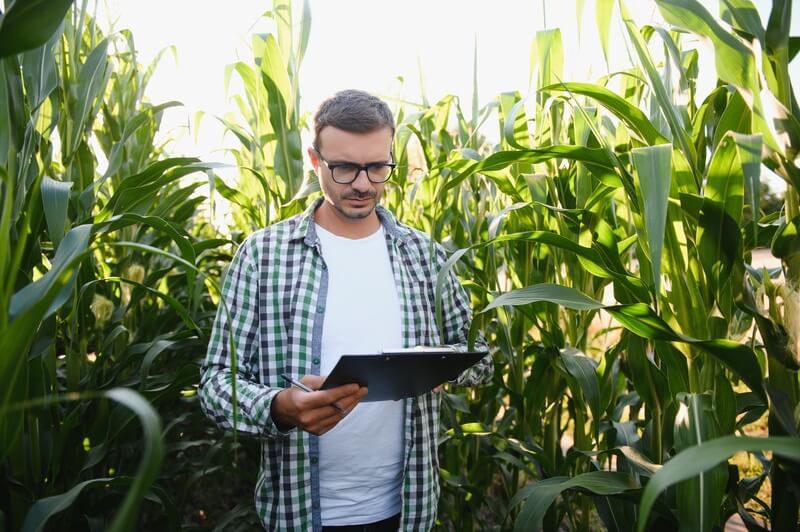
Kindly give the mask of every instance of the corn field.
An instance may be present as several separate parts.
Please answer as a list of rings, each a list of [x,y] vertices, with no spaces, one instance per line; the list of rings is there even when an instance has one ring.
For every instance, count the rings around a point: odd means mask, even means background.
[[[798,530],[800,518],[800,114],[789,73],[800,39],[789,35],[792,0],[773,0],[769,18],[762,21],[750,0],[721,0],[714,14],[696,0],[653,0],[661,25],[636,25],[624,0],[595,0],[599,45],[607,55],[610,28],[622,28],[630,54],[629,67],[594,80],[566,80],[563,38],[558,28],[531,33],[533,92],[503,92],[482,106],[476,97],[467,108],[456,96],[395,105],[397,171],[382,200],[403,222],[429,233],[452,253],[439,279],[454,269],[473,299],[473,338],[480,330],[489,342],[496,366],[492,383],[476,389],[446,388],[439,455],[442,486],[437,529],[458,531],[511,530],[721,530],[734,515],[750,530]],[[141,65],[131,32],[105,32],[95,20],[88,0],[6,0],[0,16],[0,530],[251,530],[260,527],[252,505],[259,442],[217,430],[201,413],[196,389],[226,267],[246,234],[302,211],[320,192],[315,176],[304,168],[301,135],[310,128],[299,75],[314,15],[307,3],[274,0],[267,15],[274,19],[275,33],[252,35],[252,58],[230,65],[218,78],[238,77],[243,90],[231,97],[233,112],[220,119],[237,146],[230,150],[239,172],[234,181],[219,175],[219,164],[175,153],[170,143],[157,143],[162,112],[180,102],[151,103],[145,90],[158,64]],[[762,210],[762,178],[768,170],[786,182],[783,203],[777,213]],[[701,57],[715,68],[716,83],[707,94],[698,90]],[[766,248],[781,262],[777,269],[754,266],[753,253]],[[224,209],[231,223],[221,230],[214,216]]]

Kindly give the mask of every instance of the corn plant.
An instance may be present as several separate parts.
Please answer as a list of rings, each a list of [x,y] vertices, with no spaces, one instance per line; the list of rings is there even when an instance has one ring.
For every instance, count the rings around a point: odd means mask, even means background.
[[[403,221],[428,232],[453,252],[441,276],[453,267],[471,293],[475,313],[472,335],[484,334],[494,351],[496,374],[490,386],[444,392],[439,527],[447,530],[663,529],[712,530],[737,512],[749,530],[797,528],[798,520],[798,343],[800,264],[797,157],[800,126],[787,66],[798,49],[788,30],[792,2],[776,0],[765,26],[749,0],[722,0],[719,21],[695,0],[656,0],[664,25],[636,26],[623,1],[597,0],[600,46],[608,58],[608,39],[617,11],[633,64],[590,83],[566,80],[560,29],[535,33],[531,95],[508,91],[479,106],[477,65],[470,109],[453,96],[398,106],[395,152],[400,167],[383,200]],[[308,126],[300,101],[299,69],[308,43],[311,14],[306,2],[295,28],[291,1],[273,1],[274,32],[253,38],[254,61],[234,63],[223,75],[240,77],[244,91],[231,99],[237,111],[220,119],[240,144],[231,151],[241,172],[235,185],[226,183],[209,163],[169,155],[170,145],[155,143],[161,114],[178,102],[153,105],[143,95],[153,68],[138,65],[133,35],[125,31],[105,35],[89,14],[88,2],[18,0],[6,3],[0,24],[0,319],[0,527],[39,531],[61,510],[60,528],[176,528],[209,524],[193,513],[206,488],[225,483],[249,501],[254,478],[256,442],[219,435],[200,415],[193,389],[219,295],[216,285],[241,234],[297,213],[319,189],[313,174],[303,175],[300,135]],[[211,174],[210,185],[232,206],[232,236],[217,235],[191,174]],[[762,216],[759,194],[762,164],[787,181],[783,211]],[[701,51],[691,45],[699,38],[713,45],[717,84],[708,95],[697,93]],[[250,502],[205,516],[221,528],[256,526]],[[727,458],[742,450],[763,463],[763,473],[744,479]],[[783,263],[779,270],[755,269],[751,252],[767,246]],[[769,502],[756,495],[768,478],[773,491]],[[770,437],[751,433],[765,415]],[[494,145],[486,131],[496,125],[501,135]]]
[[[551,213],[544,225],[526,224],[530,231],[499,235],[494,241],[546,241],[550,247],[580,259],[578,265],[556,259],[549,281],[530,285],[512,278],[518,289],[493,299],[486,311],[512,306],[519,312],[555,303],[588,317],[601,308],[625,329],[616,346],[606,351],[599,364],[584,355],[587,346],[572,335],[547,337],[548,328],[570,332],[573,318],[566,310],[545,319],[535,335],[516,346],[523,354],[526,346],[554,349],[551,356],[534,356],[527,381],[540,383],[542,390],[529,389],[526,398],[540,398],[554,381],[545,368],[563,375],[568,396],[563,402],[555,395],[554,408],[567,407],[569,421],[554,417],[555,438],[543,442],[560,441],[563,429],[570,426],[575,445],[563,456],[557,447],[555,461],[535,436],[525,450],[536,457],[542,479],[519,492],[511,504],[523,503],[515,523],[516,529],[556,528],[566,514],[574,528],[590,528],[589,512],[592,506],[608,528],[619,529],[637,522],[644,529],[654,499],[653,487],[644,492],[641,516],[631,500],[650,476],[652,485],[669,486],[681,480],[656,510],[655,526],[710,530],[737,511],[748,525],[756,523],[743,507],[766,476],[729,483],[725,461],[735,450],[796,449],[797,425],[792,413],[797,403],[797,372],[791,328],[794,248],[793,207],[797,191],[790,180],[794,147],[778,144],[777,138],[792,139],[789,105],[770,99],[780,120],[771,125],[765,117],[752,50],[742,43],[769,32],[773,44],[764,46],[767,86],[790,98],[785,72],[788,59],[787,4],[775,4],[766,33],[748,2],[725,3],[724,14],[744,38],[727,34],[697,2],[663,2],[656,2],[666,22],[711,39],[715,46],[719,87],[698,105],[693,101],[698,51],[682,51],[679,34],[655,27],[636,28],[620,1],[621,17],[640,64],[619,75],[627,76],[618,95],[605,84],[566,83],[559,79],[560,45],[557,31],[541,32],[536,39],[540,67],[532,150],[518,141],[529,137],[510,115],[503,125],[504,140],[516,150],[503,150],[475,162],[458,156],[436,170],[455,174],[443,188],[453,189],[478,174],[505,185],[502,191],[526,205],[514,208],[508,218],[521,217],[528,207]],[[792,476],[797,464],[780,457],[768,464],[768,474],[781,493],[759,512],[779,528],[791,529],[798,521]],[[744,206],[758,214],[759,165],[762,160],[783,173],[789,184],[784,218],[743,222]],[[784,261],[786,304],[781,312],[770,273],[749,268],[750,251],[767,245]],[[713,440],[718,454],[680,477],[668,459],[675,453],[695,456]],[[779,437],[754,440],[733,437],[769,407],[770,433]],[[526,176],[533,196],[538,178],[546,184],[543,197],[515,197],[520,179]],[[650,55],[648,40],[662,39],[665,59],[659,67]],[[617,305],[603,305],[596,293],[610,279]],[[478,432],[491,441],[496,422],[490,418]],[[753,292],[764,286],[761,294],[773,295],[769,304],[754,300]],[[746,337],[754,320],[761,335]],[[516,165],[534,163],[531,176]],[[472,242],[470,250],[486,248],[487,242]],[[735,392],[734,383],[740,382],[750,390]],[[518,462],[525,454],[516,449],[512,455]],[[777,135],[772,126],[790,128]],[[506,334],[497,339],[502,352]],[[674,87],[664,81],[679,78]],[[561,495],[561,505],[550,506]]]
[[[241,80],[245,94],[235,94],[231,97],[237,112],[218,118],[229,132],[236,137],[240,147],[229,150],[235,159],[240,173],[235,186],[228,185],[219,175],[215,179],[215,190],[235,207],[232,211],[233,225],[237,230],[250,232],[302,211],[306,198],[320,189],[312,175],[304,175],[301,133],[307,126],[305,115],[301,114],[299,72],[308,43],[310,33],[311,17],[309,5],[304,1],[300,23],[294,27],[291,1],[275,0],[271,11],[265,13],[275,25],[275,32],[252,36],[253,65],[240,61],[227,67],[225,73],[226,87],[234,74]]]
[[[796,145],[791,143],[796,120],[786,66],[789,60],[788,3],[777,2],[765,30],[748,1],[724,2],[721,15],[736,31],[725,31],[697,1],[656,1],[663,19],[674,28],[634,25],[621,1],[618,10],[636,63],[595,83],[565,82],[563,45],[557,28],[535,36],[535,91],[528,98],[510,91],[479,107],[477,75],[469,118],[453,95],[396,109],[398,172],[383,201],[403,220],[428,232],[454,252],[447,267],[456,269],[472,295],[477,314],[472,329],[485,333],[495,351],[495,382],[483,389],[445,393],[443,410],[447,425],[440,452],[444,488],[439,507],[442,528],[461,530],[559,528],[591,529],[600,521],[611,530],[645,526],[709,530],[737,512],[749,527],[759,527],[747,504],[761,504],[754,514],[778,527],[790,527],[797,520],[797,501],[791,489],[796,440],[797,364],[793,315],[796,186],[792,182]],[[760,163],[778,171],[789,183],[784,214],[759,217]],[[699,51],[686,46],[688,32],[714,43],[719,86],[701,101],[697,100]],[[760,476],[742,479],[724,462],[736,450],[752,451],[767,466]],[[782,273],[750,267],[751,251],[766,246],[785,262]],[[596,3],[601,44],[606,55],[614,2]],[[250,109],[266,108],[272,95],[254,82],[245,87]],[[245,146],[257,146],[258,112],[248,111],[250,132],[232,128]],[[769,411],[770,438],[745,438],[749,425]],[[767,476],[780,491],[769,506],[754,495]],[[493,115],[499,119],[499,144],[490,145],[481,131]],[[243,167],[264,158],[248,149],[236,151]],[[753,49],[763,51],[763,73],[756,72]],[[256,78],[240,63],[234,67],[244,80]],[[777,109],[775,123],[767,119],[766,105]],[[769,461],[763,451],[774,450],[777,457]],[[764,85],[774,97],[758,95]],[[274,210],[278,218],[295,212]]]
[[[142,98],[151,70],[139,66],[130,32],[104,35],[88,12],[88,1],[72,7],[70,2],[17,1],[8,5],[0,26],[3,48],[0,81],[0,171],[2,175],[0,329],[2,396],[0,423],[0,522],[7,530],[42,530],[56,513],[70,508],[59,523],[68,529],[109,525],[112,530],[135,529],[145,495],[156,501],[158,509],[145,505],[158,521],[178,529],[181,520],[173,496],[156,482],[164,457],[181,453],[183,427],[202,428],[191,388],[198,381],[197,357],[205,346],[214,308],[200,270],[219,271],[215,250],[227,240],[196,238],[188,230],[202,234],[202,217],[193,222],[202,199],[193,194],[198,185],[181,178],[211,167],[192,158],[163,158],[164,147],[153,144],[162,111],[175,103],[152,105]],[[165,429],[154,407],[170,417]],[[170,467],[172,474],[189,475],[182,467]],[[100,170],[99,149],[108,165]]]

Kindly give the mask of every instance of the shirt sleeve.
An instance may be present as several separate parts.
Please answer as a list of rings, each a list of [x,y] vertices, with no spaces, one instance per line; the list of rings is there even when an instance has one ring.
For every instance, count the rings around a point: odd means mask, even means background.
[[[202,407],[206,415],[220,427],[227,430],[235,430],[260,437],[279,437],[287,434],[276,427],[270,415],[272,400],[282,388],[273,388],[259,383],[250,368],[258,367],[257,360],[259,352],[258,301],[258,276],[249,247],[250,240],[246,240],[240,247],[230,265],[223,285],[220,302],[212,328],[207,354],[201,369],[199,392]],[[234,417],[234,403],[237,410]]]
[[[442,318],[444,333],[444,342],[460,351],[467,351],[469,332],[472,320],[472,311],[469,296],[456,277],[455,272],[451,269],[448,273],[442,292]],[[458,379],[450,382],[458,386],[470,386],[488,383],[493,375],[493,362],[491,352],[459,375]],[[482,332],[478,331],[474,346],[475,350],[482,350],[489,348]],[[440,272],[446,260],[446,255],[443,248],[437,246],[438,268]]]

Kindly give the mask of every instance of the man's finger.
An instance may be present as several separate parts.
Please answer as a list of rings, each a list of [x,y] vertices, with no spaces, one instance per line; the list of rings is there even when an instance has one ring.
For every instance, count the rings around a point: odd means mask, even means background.
[[[300,382],[314,390],[317,390],[322,387],[323,384],[327,377],[328,376],[310,375],[306,375],[300,379]]]
[[[359,398],[358,395],[361,388],[356,384],[349,384],[327,390],[323,390],[307,393],[304,402],[307,406],[315,408],[330,404],[348,400],[349,396],[355,396]]]
[[[347,414],[351,412],[360,401],[366,394],[366,388],[361,388],[357,394],[348,396],[335,404],[341,408],[341,410],[337,409],[333,404],[328,404],[322,407],[315,409],[315,413],[319,416],[308,428],[309,432],[313,432],[319,435],[322,433],[314,430],[324,426],[328,430],[340,422]]]
[[[325,401],[332,403],[337,401],[350,394],[358,392],[360,386],[355,383],[340,386],[326,390],[319,390],[326,380],[327,376],[310,375],[306,375],[299,381],[311,389],[316,390],[320,393],[332,392],[326,399],[322,399],[326,396],[320,396],[319,402],[316,400],[308,404],[315,406],[325,404]]]

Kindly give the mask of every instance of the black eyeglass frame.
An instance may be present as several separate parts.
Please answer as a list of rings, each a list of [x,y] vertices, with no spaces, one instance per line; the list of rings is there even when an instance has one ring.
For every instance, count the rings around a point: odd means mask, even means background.
[[[363,170],[366,174],[368,179],[371,183],[378,184],[388,182],[398,164],[393,162],[389,163],[372,162],[365,165],[360,165],[354,162],[331,163],[325,159],[317,148],[313,148],[319,159],[323,161],[330,171],[334,182],[345,185],[353,183],[358,177]],[[357,170],[352,180],[343,182],[338,180],[334,177],[335,173],[335,169],[343,166],[350,166],[356,168]],[[390,169],[385,179],[379,180],[372,179],[369,172],[369,168],[376,166],[388,166]],[[395,160],[393,153],[390,152],[391,159]]]

